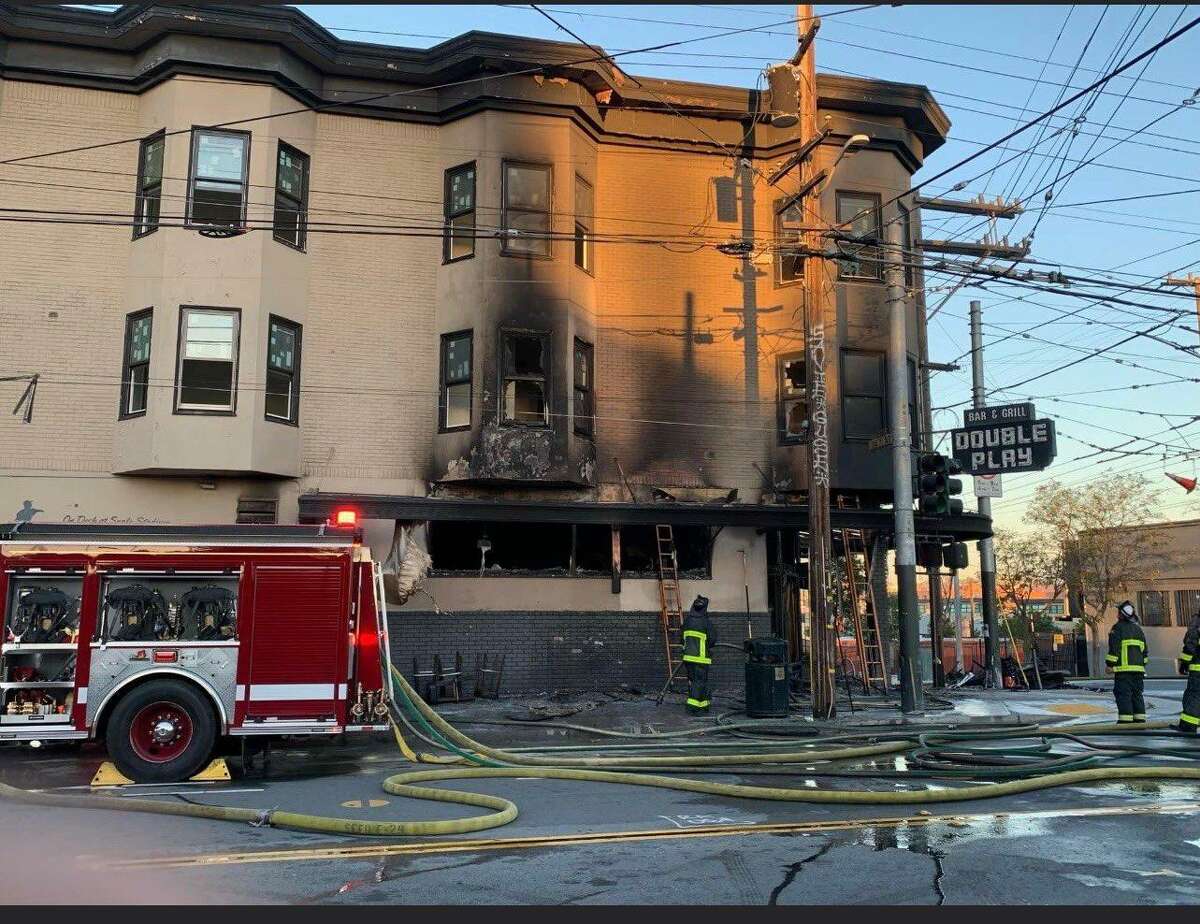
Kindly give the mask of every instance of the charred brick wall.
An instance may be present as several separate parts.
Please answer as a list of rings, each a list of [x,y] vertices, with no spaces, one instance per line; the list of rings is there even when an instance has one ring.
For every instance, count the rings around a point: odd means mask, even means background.
[[[473,688],[475,653],[488,653],[489,662],[503,654],[505,659],[501,690],[504,694],[577,691],[600,692],[618,689],[622,683],[655,694],[665,682],[666,668],[658,612],[549,612],[493,611],[456,614],[446,613],[393,611],[388,615],[394,664],[410,678],[415,655],[423,669],[431,666],[436,653],[447,667],[453,664],[456,650],[463,654],[466,688]],[[719,647],[714,652],[714,687],[740,694],[744,681],[742,654]],[[745,636],[746,618],[739,614],[712,614],[717,641],[740,645]],[[770,634],[769,613],[753,614],[753,629],[756,636]]]

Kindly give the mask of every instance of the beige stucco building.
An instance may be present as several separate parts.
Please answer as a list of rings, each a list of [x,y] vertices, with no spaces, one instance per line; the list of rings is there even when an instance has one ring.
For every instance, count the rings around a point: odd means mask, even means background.
[[[567,666],[544,677],[574,676],[599,641],[630,633],[619,665],[662,655],[651,642],[659,606],[654,524],[673,523],[687,599],[703,591],[716,611],[779,620],[780,581],[801,579],[794,538],[805,527],[804,272],[816,272],[837,330],[831,335],[830,426],[834,488],[864,528],[889,528],[890,454],[876,445],[886,430],[886,307],[878,252],[852,248],[812,269],[787,252],[796,210],[776,211],[798,184],[796,171],[773,186],[767,179],[806,139],[770,123],[771,99],[751,90],[628,76],[583,46],[472,32],[424,50],[341,41],[294,9],[128,6],[115,13],[0,4],[0,361],[0,375],[38,375],[32,418],[0,416],[0,519],[79,522],[183,523],[320,519],[347,502],[357,506],[372,544],[386,554],[397,521],[428,523],[437,614],[422,596],[394,615],[415,652],[473,650],[520,637]],[[867,133],[871,143],[840,162],[816,203],[822,223],[856,220],[859,233],[900,217],[891,201],[948,131],[947,119],[925,88],[821,74],[816,168],[829,170],[847,138]],[[929,429],[920,270],[910,270],[907,318],[914,431]],[[715,247],[739,239],[754,244],[743,256]],[[919,238],[919,214],[903,219],[910,244]],[[13,403],[25,384],[0,384]]]

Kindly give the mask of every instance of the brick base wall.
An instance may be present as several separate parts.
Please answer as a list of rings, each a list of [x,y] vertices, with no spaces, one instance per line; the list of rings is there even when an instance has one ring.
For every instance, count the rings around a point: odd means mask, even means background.
[[[464,689],[473,689],[475,654],[488,653],[490,663],[502,653],[505,657],[501,693],[602,692],[627,684],[656,694],[666,681],[666,667],[658,612],[544,612],[490,611],[453,614],[405,611],[389,613],[392,654],[395,665],[410,679],[415,655],[422,669],[431,668],[434,654],[440,655],[444,666],[453,666],[455,651],[461,652],[464,663]],[[714,687],[740,691],[744,684],[744,655],[730,649],[718,648],[713,652]],[[745,615],[711,614],[718,641],[741,645],[746,633]],[[753,615],[754,637],[769,634],[769,613]]]

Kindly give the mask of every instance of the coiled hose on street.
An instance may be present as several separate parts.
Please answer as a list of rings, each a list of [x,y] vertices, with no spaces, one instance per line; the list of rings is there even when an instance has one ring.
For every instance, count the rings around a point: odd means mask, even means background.
[[[1066,769],[1094,756],[1051,757],[1046,738],[1065,737],[1098,750],[1082,736],[1130,734],[1128,727],[1106,724],[1071,726],[1070,730],[1029,726],[924,732],[902,729],[853,733],[821,739],[813,744],[847,743],[840,747],[767,750],[736,754],[690,754],[562,759],[493,748],[463,735],[421,700],[399,671],[393,669],[402,721],[431,744],[451,752],[453,761],[469,765],[397,773],[383,780],[384,791],[397,796],[489,809],[487,814],[443,820],[399,821],[363,821],[293,812],[158,801],[136,801],[25,790],[0,783],[0,796],[20,803],[52,807],[110,810],[239,822],[330,834],[381,836],[441,835],[476,832],[506,825],[519,815],[515,802],[499,796],[419,785],[456,779],[543,778],[664,788],[716,796],[762,800],[830,804],[918,805],[986,799],[1087,782],[1146,780],[1200,780],[1200,766],[1123,766]],[[721,768],[766,764],[796,764],[809,765],[817,762],[907,754],[926,773],[994,778],[1020,771],[1019,778],[980,785],[930,790],[889,791],[762,787],[697,780],[643,772],[705,773]],[[1160,749],[1119,746],[1104,748],[1114,756],[1148,753],[1195,759],[1200,753],[1187,748]],[[447,758],[415,754],[404,740],[394,720],[396,740],[407,760],[445,763]],[[987,740],[1026,739],[1043,738],[1042,743],[1017,747],[971,746]],[[1163,729],[1167,722],[1142,726],[1148,731]]]

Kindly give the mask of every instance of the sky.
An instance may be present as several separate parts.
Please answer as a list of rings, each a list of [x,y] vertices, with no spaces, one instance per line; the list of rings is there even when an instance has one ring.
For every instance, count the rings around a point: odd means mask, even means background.
[[[1162,490],[1159,514],[1168,520],[1200,516],[1200,493],[1188,495],[1163,475],[1200,476],[1200,370],[1197,310],[1190,290],[1122,291],[1130,285],[1158,290],[1161,280],[1200,269],[1200,106],[1184,104],[1197,90],[1198,27],[1071,106],[1042,133],[1036,127],[925,188],[922,194],[1021,198],[1028,211],[1015,221],[999,221],[997,231],[1014,243],[1033,233],[1031,268],[1085,278],[1087,282],[1046,292],[993,283],[951,291],[956,277],[927,274],[927,305],[940,306],[928,325],[931,361],[961,363],[962,370],[933,376],[934,430],[961,425],[961,410],[970,397],[968,304],[982,301],[988,403],[1034,400],[1039,416],[1056,419],[1059,457],[1045,472],[1004,476],[1004,498],[992,502],[998,527],[1017,529],[1037,485],[1054,478],[1075,486],[1110,471],[1141,473]],[[948,143],[931,155],[914,181],[932,177],[1082,89],[1199,15],[1198,6],[1120,6],[906,5],[840,13],[851,6],[816,6],[823,19],[816,48],[818,70],[920,84],[929,88],[952,122]],[[792,5],[550,5],[543,7],[586,40],[612,52],[756,26],[758,31],[697,41],[664,52],[633,54],[617,60],[628,73],[753,88],[764,65],[789,58],[796,44]],[[530,6],[303,6],[299,8],[343,39],[424,48],[471,29],[573,41]],[[925,237],[978,240],[987,229],[976,217],[925,214]],[[1099,303],[1080,294],[1122,299],[1133,304]]]

